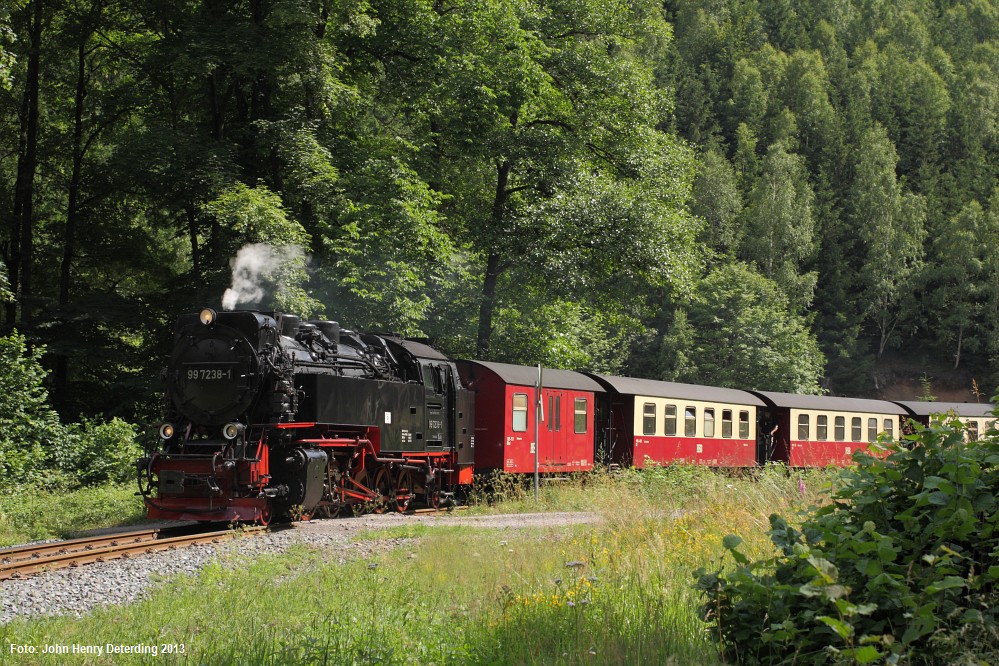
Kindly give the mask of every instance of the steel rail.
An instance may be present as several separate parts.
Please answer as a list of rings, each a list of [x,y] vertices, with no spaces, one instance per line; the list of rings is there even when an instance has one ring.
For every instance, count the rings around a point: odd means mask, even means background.
[[[147,530],[4,549],[0,553],[0,580],[25,577],[40,572],[83,565],[202,544],[217,543],[240,536],[264,532],[268,528],[251,526],[235,530],[230,529],[177,536],[163,536],[161,530]]]

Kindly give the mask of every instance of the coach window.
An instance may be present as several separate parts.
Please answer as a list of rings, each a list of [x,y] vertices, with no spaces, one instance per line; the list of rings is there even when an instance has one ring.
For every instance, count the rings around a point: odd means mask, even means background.
[[[547,430],[552,432],[555,411],[554,406],[554,395],[549,395],[548,407]]]
[[[685,408],[685,436],[690,437],[696,436],[696,408],[689,406]]]
[[[513,395],[512,412],[512,427],[514,432],[526,432],[527,428],[528,404],[528,396],[524,393],[516,393]]]
[[[977,420],[972,420],[968,422],[968,439],[971,441],[975,441],[978,439],[979,429]]]
[[[705,409],[704,414],[704,437],[715,437],[715,414],[714,409]]]
[[[868,418],[868,442],[876,442],[878,433],[877,425],[877,418]]]
[[[677,407],[673,404],[665,404],[665,410],[664,423],[666,436],[675,436],[677,431]]]
[[[824,441],[828,439],[828,435],[827,431],[828,427],[828,417],[825,415],[818,415],[816,420],[817,430],[817,440]]]
[[[584,398],[576,398],[574,402],[574,429],[575,433],[585,433],[587,428],[587,400]]]
[[[834,421],[835,425],[835,441],[845,441],[845,416],[836,416]]]
[[[555,431],[557,432],[561,431],[561,396],[556,396],[555,403],[555,408],[554,412],[555,418]]]
[[[722,436],[725,438],[732,438],[733,433],[732,410],[723,410],[722,415]]]
[[[653,403],[644,403],[643,420],[643,434],[648,435],[654,435],[656,430],[656,405]]]
[[[750,427],[749,411],[739,411],[739,437],[742,439],[746,439],[749,437]]]
[[[806,441],[810,439],[810,418],[809,414],[798,414],[798,439],[802,441]]]
[[[890,438],[894,438],[894,420],[889,418],[885,418],[883,422],[883,430]]]
[[[862,437],[862,421],[861,417],[852,417],[851,422],[851,433],[852,441],[856,442],[860,442]]]

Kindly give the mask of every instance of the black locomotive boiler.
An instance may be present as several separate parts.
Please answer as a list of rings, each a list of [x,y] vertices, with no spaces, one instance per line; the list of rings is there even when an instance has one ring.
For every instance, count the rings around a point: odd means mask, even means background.
[[[175,326],[174,349],[164,376],[166,387],[166,419],[160,429],[160,450],[138,462],[140,488],[151,518],[175,520],[268,522],[276,516],[308,517],[318,513],[332,514],[349,505],[404,511],[414,499],[436,507],[448,502],[458,489],[473,482],[474,408],[472,394],[461,387],[454,363],[428,345],[394,336],[353,333],[330,321],[303,321],[292,315],[245,311],[217,312],[207,309],[180,317]]]

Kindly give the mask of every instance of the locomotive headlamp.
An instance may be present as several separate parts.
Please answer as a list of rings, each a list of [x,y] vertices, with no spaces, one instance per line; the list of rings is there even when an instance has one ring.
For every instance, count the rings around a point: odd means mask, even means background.
[[[160,426],[159,431],[159,435],[162,439],[167,440],[171,439],[175,433],[175,428],[173,424],[169,423],[165,423]]]
[[[223,436],[228,440],[234,440],[243,432],[244,426],[239,423],[232,422],[225,425],[222,430]]]
[[[200,311],[199,316],[201,323],[207,326],[213,324],[217,317],[217,313],[213,309],[209,308],[205,308]]]

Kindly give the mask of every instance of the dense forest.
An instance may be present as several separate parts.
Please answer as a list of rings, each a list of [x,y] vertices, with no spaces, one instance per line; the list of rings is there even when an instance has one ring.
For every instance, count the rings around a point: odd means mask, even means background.
[[[231,305],[285,310],[339,321],[347,327],[427,337],[447,354],[750,388],[858,395],[877,394],[886,358],[966,371],[988,394],[999,378],[999,8],[997,0],[693,0],[661,3],[650,0],[14,0],[0,6],[0,254],[3,258],[5,365],[21,368],[66,421],[117,416],[148,425],[157,419],[159,382],[176,314],[203,306]]]

